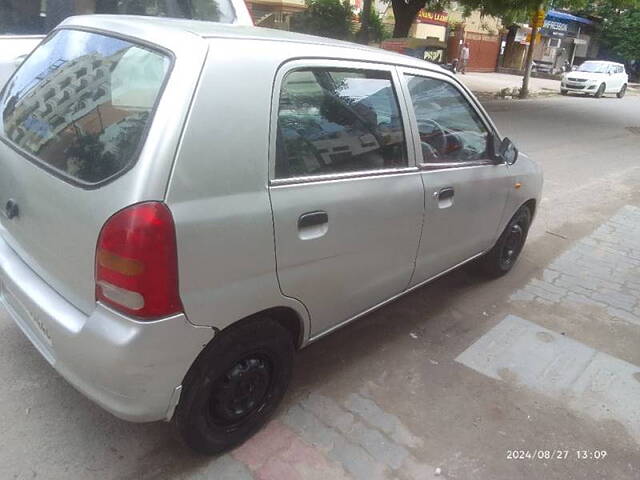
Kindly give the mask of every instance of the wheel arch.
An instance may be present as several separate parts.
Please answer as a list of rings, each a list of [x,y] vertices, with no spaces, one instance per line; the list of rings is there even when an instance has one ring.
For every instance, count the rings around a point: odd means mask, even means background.
[[[536,212],[537,202],[535,198],[531,198],[523,203],[518,209],[524,207],[530,208],[529,209],[531,213],[531,219],[533,220],[534,217]]]
[[[300,349],[304,343],[306,331],[304,320],[300,314],[293,308],[286,306],[276,306],[267,308],[237,320],[224,327],[223,329],[219,330],[211,341],[213,342],[219,334],[228,330],[234,328],[243,323],[259,318],[269,318],[277,322],[286,330],[290,333],[295,349]]]

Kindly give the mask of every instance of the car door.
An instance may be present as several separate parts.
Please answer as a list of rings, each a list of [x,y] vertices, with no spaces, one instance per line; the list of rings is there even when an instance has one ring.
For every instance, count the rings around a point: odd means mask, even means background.
[[[508,165],[490,160],[488,152],[488,140],[494,129],[466,91],[448,76],[416,70],[403,69],[403,87],[410,106],[410,116],[416,144],[416,154],[425,188],[425,214],[420,245],[412,285],[426,281],[487,250],[494,244],[498,236],[498,228],[502,218],[510,185]]]
[[[625,67],[621,65],[617,65],[615,70],[615,74],[617,81],[617,88],[616,92],[619,92],[624,84],[626,83],[627,79],[626,74],[624,68]]]
[[[423,217],[423,184],[409,143],[410,133],[406,120],[406,104],[401,99],[397,86],[398,77],[394,67],[342,61],[300,60],[285,65],[277,74],[273,100],[271,169],[269,188],[273,214],[278,279],[283,294],[303,302],[310,314],[312,336],[316,336],[407,289],[414,268]]]
[[[607,70],[608,78],[606,79],[607,85],[607,92],[615,93],[619,91],[621,87],[620,75],[618,72],[618,67],[615,65],[609,65]]]

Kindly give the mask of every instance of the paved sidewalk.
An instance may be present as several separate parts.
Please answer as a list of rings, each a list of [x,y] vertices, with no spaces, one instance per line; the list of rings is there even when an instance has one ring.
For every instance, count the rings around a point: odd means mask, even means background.
[[[483,96],[490,95],[495,95],[505,88],[521,88],[522,84],[522,76],[492,72],[488,73],[482,73],[472,72],[463,75],[459,73],[457,76],[463,83],[475,93]],[[531,77],[529,86],[529,90],[532,95],[559,93],[560,87],[560,81],[541,78]]]

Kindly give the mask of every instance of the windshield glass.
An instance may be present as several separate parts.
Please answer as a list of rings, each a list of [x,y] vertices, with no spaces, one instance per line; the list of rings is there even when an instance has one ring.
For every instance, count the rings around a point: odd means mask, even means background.
[[[583,72],[596,73],[605,73],[607,68],[607,64],[596,62],[585,62],[578,67],[577,71]]]
[[[119,14],[184,18],[211,21],[223,23],[234,23],[236,15],[230,0],[0,0],[0,35],[46,34],[65,18],[73,15],[94,14]]]

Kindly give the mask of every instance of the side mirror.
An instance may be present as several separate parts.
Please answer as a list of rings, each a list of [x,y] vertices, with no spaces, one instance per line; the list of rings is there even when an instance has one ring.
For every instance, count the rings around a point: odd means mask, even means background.
[[[501,142],[496,134],[491,134],[489,138],[488,147],[490,158],[497,164],[504,163],[511,165],[515,163],[519,152],[511,140],[505,137]]]
[[[518,157],[518,151],[514,144],[510,139],[505,137],[502,141],[499,148],[499,154],[503,161],[509,165],[513,165],[516,161]]]

